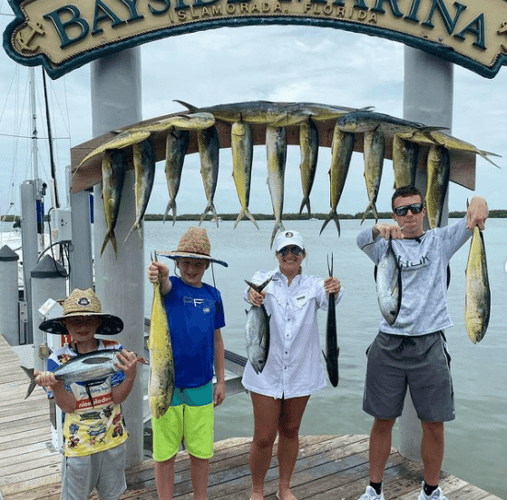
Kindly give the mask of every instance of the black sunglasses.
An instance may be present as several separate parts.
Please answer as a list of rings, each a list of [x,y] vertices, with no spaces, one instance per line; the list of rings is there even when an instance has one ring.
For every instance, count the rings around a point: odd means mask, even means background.
[[[397,216],[405,216],[409,210],[414,214],[418,214],[422,211],[423,207],[423,203],[416,203],[408,205],[402,206],[401,206],[394,208],[393,211]]]
[[[290,246],[286,246],[281,249],[277,253],[283,257],[287,255],[289,251],[296,256],[297,256],[301,255],[303,251],[304,250],[299,247],[294,245]]]

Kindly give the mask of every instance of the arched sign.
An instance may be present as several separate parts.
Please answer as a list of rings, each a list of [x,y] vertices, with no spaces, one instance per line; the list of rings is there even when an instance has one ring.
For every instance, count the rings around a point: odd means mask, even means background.
[[[8,0],[17,16],[4,33],[4,47],[10,57],[24,65],[43,65],[52,78],[56,78],[88,62],[106,55],[153,40],[195,31],[224,27],[264,24],[297,24],[336,28],[378,36],[401,42],[461,65],[486,77],[493,78],[507,59],[507,0],[463,0],[459,2],[448,0],[93,0]]]

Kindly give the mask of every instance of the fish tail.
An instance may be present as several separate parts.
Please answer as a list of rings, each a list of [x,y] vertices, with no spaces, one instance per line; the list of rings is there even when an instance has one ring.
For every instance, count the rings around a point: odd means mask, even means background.
[[[279,230],[284,232],[285,228],[282,222],[280,221],[276,221],[272,233],[271,239],[270,248],[272,248],[275,238]]]
[[[501,156],[495,154],[480,150],[479,152],[480,156],[497,168],[501,168],[489,158],[489,155],[497,156]]]
[[[255,219],[248,209],[249,208],[242,208],[236,220],[234,225],[234,229],[235,229],[239,222],[246,216],[255,226],[259,231],[259,227]]]
[[[370,201],[363,214],[362,221],[361,219],[361,224],[363,223],[369,213],[372,212],[373,215],[377,222],[378,222],[378,214],[376,206],[375,201]]]
[[[319,236],[323,231],[326,226],[329,222],[330,220],[334,220],[335,223],[337,228],[338,234],[340,237],[340,229],[339,218],[337,213],[335,210],[331,210],[323,224],[320,231]]]
[[[299,212],[299,214],[300,216],[302,212],[304,207],[306,206],[308,211],[308,215],[310,219],[312,216],[311,212],[310,201],[309,196],[305,196],[302,201]]]
[[[135,222],[129,231],[125,239],[124,240],[124,245],[132,233],[136,230],[138,230],[141,238],[142,236],[141,231],[141,227],[139,223],[140,222]]]
[[[111,230],[106,233],[101,249],[100,253],[101,257],[106,247],[108,242],[111,241],[115,254],[116,257],[118,252],[117,244],[114,232],[115,231]]]
[[[213,203],[211,201],[207,206],[200,218],[199,226],[201,225],[205,218],[208,213],[211,212],[216,221],[218,228],[218,215],[215,208]]]
[[[26,399],[30,396],[36,386],[34,374],[34,370],[33,368],[29,369],[23,366],[21,366],[21,367],[29,378],[30,380],[30,384],[29,384],[25,398]]]
[[[198,108],[184,101],[179,100],[175,99],[174,102],[177,102],[185,107],[190,111],[193,112],[197,111]]]

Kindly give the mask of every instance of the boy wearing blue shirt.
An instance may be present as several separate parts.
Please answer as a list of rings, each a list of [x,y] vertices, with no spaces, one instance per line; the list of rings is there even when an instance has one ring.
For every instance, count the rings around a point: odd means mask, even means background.
[[[228,267],[225,262],[211,258],[209,240],[205,230],[191,226],[181,238],[176,252],[158,252],[174,260],[181,276],[169,276],[168,266],[156,261],[151,263],[148,269],[148,277],[151,282],[156,282],[160,275],[162,293],[164,297],[175,365],[175,387],[171,404],[166,414],[159,418],[152,417],[153,439],[153,454],[155,462],[155,476],[159,500],[172,500],[174,491],[174,464],[176,455],[183,437],[191,460],[191,476],[195,500],[205,500],[209,473],[209,460],[213,455],[213,430],[214,406],[221,404],[225,397],[224,362],[224,347],[221,330],[225,325],[223,306],[219,290],[201,281],[204,273],[212,261]],[[212,385],[213,365],[217,379],[214,395]]]

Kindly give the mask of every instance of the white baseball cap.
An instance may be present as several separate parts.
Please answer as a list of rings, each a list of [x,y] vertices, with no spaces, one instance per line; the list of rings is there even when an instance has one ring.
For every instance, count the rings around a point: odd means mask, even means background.
[[[304,250],[304,243],[302,237],[299,232],[291,230],[287,230],[280,233],[275,240],[275,244],[276,252],[278,252],[282,249],[287,246],[295,245]]]

